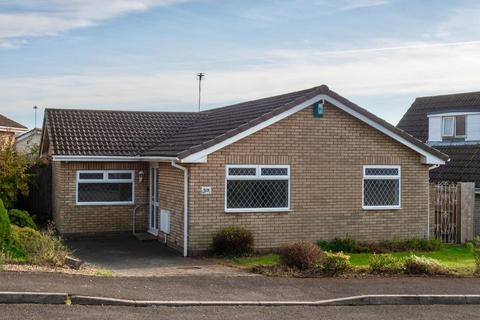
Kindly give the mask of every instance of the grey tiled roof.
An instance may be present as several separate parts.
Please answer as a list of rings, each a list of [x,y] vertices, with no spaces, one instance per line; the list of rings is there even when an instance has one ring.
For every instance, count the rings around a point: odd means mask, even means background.
[[[246,102],[196,113],[148,112],[105,111],[82,110],[46,109],[45,126],[55,155],[135,156],[171,156],[182,158],[210,147],[311,99],[320,94],[325,94],[337,100],[376,123],[394,132],[418,147],[443,159],[447,158],[444,154],[424,144],[410,135],[379,118],[322,85],[317,87],[267,98]]]
[[[426,142],[428,138],[428,120],[427,115],[434,113],[454,111],[480,111],[480,92],[471,92],[469,93],[465,93],[416,98],[411,106],[402,118],[398,124],[397,127],[409,133],[424,142]]]
[[[24,126],[15,121],[8,118],[0,114],[0,127],[5,127],[21,129],[26,129],[28,128]]]
[[[164,140],[165,138],[178,132],[195,121],[203,117],[203,114],[193,113],[163,112],[139,112],[117,111],[83,110],[59,109],[46,109],[44,126],[47,130],[50,143],[53,148],[54,155],[116,156],[134,156]]]
[[[471,92],[455,94],[417,98],[399,122],[397,126],[412,135],[425,142],[428,140],[428,114],[448,112],[473,111],[480,111],[480,92]],[[430,177],[432,181],[475,182],[478,189],[480,186],[480,144],[470,144],[468,145],[434,146],[438,150],[449,155],[450,161],[445,165],[430,171]]]

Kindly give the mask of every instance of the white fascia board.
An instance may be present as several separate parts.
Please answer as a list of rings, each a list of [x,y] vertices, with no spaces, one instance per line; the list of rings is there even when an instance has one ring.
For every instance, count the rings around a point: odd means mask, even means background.
[[[71,156],[55,155],[51,157],[53,161],[78,162],[125,162],[148,161],[165,161],[167,162],[179,160],[175,157],[162,157],[144,156],[146,157],[140,156]]]
[[[328,95],[320,94],[276,116],[225,140],[217,144],[181,159],[181,163],[193,163],[206,162],[206,157],[210,154],[261,130],[297,112],[302,110],[323,99],[374,128],[422,155],[422,163],[427,164],[445,164],[445,161],[415,145],[392,131],[379,124],[362,114],[354,110]]]
[[[480,114],[480,112],[447,112],[443,113],[429,114],[427,116],[428,118],[433,117],[453,116],[465,115],[469,115]]]
[[[10,127],[0,126],[0,131],[12,132],[19,133],[24,133],[28,132],[28,129],[18,128]]]

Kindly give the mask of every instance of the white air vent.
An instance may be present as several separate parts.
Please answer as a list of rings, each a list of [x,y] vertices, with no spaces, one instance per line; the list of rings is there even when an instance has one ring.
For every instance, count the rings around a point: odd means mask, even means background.
[[[170,232],[170,212],[167,210],[161,209],[160,214],[160,231],[166,234],[169,234]]]

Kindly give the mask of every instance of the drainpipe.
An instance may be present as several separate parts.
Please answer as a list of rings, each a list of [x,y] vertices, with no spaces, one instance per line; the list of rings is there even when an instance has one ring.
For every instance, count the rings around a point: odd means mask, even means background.
[[[171,164],[172,166],[181,170],[184,172],[184,226],[184,231],[183,252],[183,256],[186,257],[188,256],[188,168],[182,166],[172,161]]]

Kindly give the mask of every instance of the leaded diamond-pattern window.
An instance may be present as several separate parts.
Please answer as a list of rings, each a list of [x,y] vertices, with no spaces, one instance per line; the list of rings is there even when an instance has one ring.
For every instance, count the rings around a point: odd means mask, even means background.
[[[364,166],[363,185],[363,207],[366,209],[379,209],[400,208],[400,180],[401,178],[399,166]]]
[[[256,165],[240,166],[228,165],[226,171],[226,203],[225,208],[227,212],[254,211],[280,211],[289,209],[290,171],[289,166],[274,166]]]
[[[86,205],[131,204],[134,202],[134,171],[77,171],[77,205]]]

